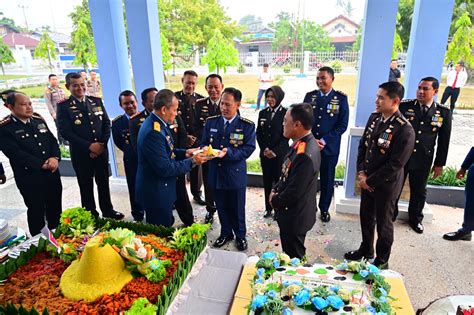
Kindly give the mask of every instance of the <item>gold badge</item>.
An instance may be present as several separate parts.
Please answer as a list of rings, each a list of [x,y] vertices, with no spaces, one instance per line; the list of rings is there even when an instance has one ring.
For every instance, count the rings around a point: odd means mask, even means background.
[[[161,127],[159,122],[154,122],[154,130],[158,132],[162,131],[161,130]]]
[[[81,120],[77,119],[74,121],[75,126],[76,125],[81,125]]]

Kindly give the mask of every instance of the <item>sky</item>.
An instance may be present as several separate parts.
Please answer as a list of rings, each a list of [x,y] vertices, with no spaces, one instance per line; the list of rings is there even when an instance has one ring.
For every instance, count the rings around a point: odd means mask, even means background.
[[[336,5],[336,0],[220,0],[221,4],[232,19],[238,22],[243,16],[251,14],[261,17],[264,23],[267,24],[275,20],[276,15],[281,11],[285,11],[298,17],[298,12],[300,18],[305,18],[319,24],[323,24],[342,12]],[[82,0],[0,0],[0,12],[3,12],[5,17],[13,18],[16,24],[25,27],[25,14],[29,29],[33,29],[45,25],[50,25],[52,30],[68,34],[72,31],[72,26],[70,18],[68,16],[75,6],[80,4]],[[354,10],[352,18],[355,22],[360,23],[364,13],[365,0],[350,0]]]

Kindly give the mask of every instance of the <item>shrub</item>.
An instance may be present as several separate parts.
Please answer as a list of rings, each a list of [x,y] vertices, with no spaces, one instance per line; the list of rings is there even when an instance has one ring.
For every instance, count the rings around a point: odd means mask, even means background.
[[[428,184],[432,185],[443,186],[451,186],[464,187],[466,184],[466,177],[465,177],[461,180],[456,179],[456,175],[457,171],[455,167],[448,167],[443,170],[443,172],[438,178],[434,179],[433,178],[431,173],[430,176],[428,180]]]
[[[285,65],[283,68],[284,73],[290,73],[291,69],[289,65]]]
[[[240,73],[245,73],[246,70],[244,65],[240,63],[239,64],[237,68],[237,72]]]
[[[69,148],[65,147],[64,145],[60,145],[60,148],[61,158],[70,158],[70,153]]]
[[[342,65],[340,61],[336,60],[332,62],[331,67],[331,69],[332,67],[335,73],[340,73],[342,70]]]
[[[254,160],[248,160],[247,163],[247,170],[248,172],[259,173],[261,174],[262,172],[260,161],[261,160],[258,159]]]

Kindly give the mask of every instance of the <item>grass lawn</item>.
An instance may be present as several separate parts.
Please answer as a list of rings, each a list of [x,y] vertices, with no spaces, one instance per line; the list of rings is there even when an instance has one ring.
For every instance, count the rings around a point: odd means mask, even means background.
[[[4,76],[5,75],[0,74],[0,80],[8,80],[13,79],[26,78],[30,76],[27,75],[12,75],[8,74]]]

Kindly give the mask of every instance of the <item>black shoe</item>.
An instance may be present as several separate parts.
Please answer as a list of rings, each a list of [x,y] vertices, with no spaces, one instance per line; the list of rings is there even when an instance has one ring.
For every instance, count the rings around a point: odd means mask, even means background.
[[[120,212],[113,210],[112,210],[109,212],[103,213],[103,217],[106,218],[110,218],[118,220],[120,220],[124,218],[124,214]]]
[[[264,213],[264,218],[271,218],[273,216],[272,211],[273,210],[266,210],[265,215]]]
[[[206,205],[206,201],[201,197],[203,196],[196,196],[192,199],[198,204],[202,206],[205,205]]]
[[[136,222],[142,222],[144,218],[142,217],[134,217],[133,221]]]
[[[344,254],[344,258],[348,260],[360,260],[364,258],[367,259],[372,259],[373,257],[373,255],[365,255],[359,250],[353,250],[355,251],[351,251]]]
[[[213,247],[219,248],[223,246],[227,243],[233,240],[235,236],[231,235],[226,237],[221,236],[213,243]]]
[[[320,219],[321,217],[322,222],[329,222],[331,218],[330,214],[328,213],[330,212],[321,212]]]
[[[443,237],[445,240],[454,241],[460,240],[471,241],[472,239],[472,234],[469,230],[469,232],[461,231],[457,230],[459,231],[447,233],[443,235]]]
[[[237,248],[239,251],[243,251],[247,249],[248,248],[248,244],[245,238],[241,239],[242,238],[237,238],[236,240],[236,244]]]
[[[212,224],[214,221],[214,215],[215,211],[208,211],[205,216],[205,218],[204,223],[207,224]]]
[[[373,265],[382,270],[384,269],[388,269],[389,267],[388,262],[385,262],[385,263],[381,261],[377,258],[375,258],[372,264]]]
[[[421,234],[424,232],[424,228],[421,222],[417,223],[410,224],[411,227],[416,233]]]

